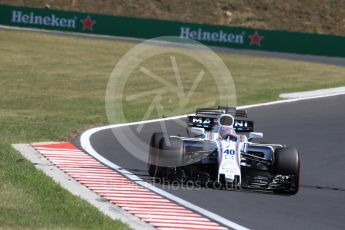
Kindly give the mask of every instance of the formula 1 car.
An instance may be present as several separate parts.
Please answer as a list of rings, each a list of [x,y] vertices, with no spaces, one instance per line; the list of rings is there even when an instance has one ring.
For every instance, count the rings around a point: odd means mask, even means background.
[[[281,193],[294,195],[299,191],[300,159],[297,149],[278,144],[265,144],[252,142],[253,139],[262,138],[263,133],[254,132],[254,122],[247,119],[247,114],[245,110],[239,110],[229,107],[219,107],[214,109],[204,108],[197,110],[195,115],[187,117],[187,125],[188,137],[182,137],[178,135],[169,135],[165,133],[155,133],[151,136],[148,164],[148,171],[150,176],[161,179],[187,181],[200,181],[206,183],[214,183],[222,185],[222,188],[230,188],[262,189],[272,191],[276,193]]]

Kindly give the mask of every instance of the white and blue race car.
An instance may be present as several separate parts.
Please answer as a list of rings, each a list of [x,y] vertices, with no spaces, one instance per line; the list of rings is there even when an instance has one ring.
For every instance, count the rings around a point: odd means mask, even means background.
[[[148,172],[152,177],[169,180],[190,181],[201,182],[207,184],[212,183],[223,188],[236,188],[259,189],[269,190],[276,193],[295,194],[299,191],[300,159],[297,149],[278,144],[263,144],[251,142],[254,139],[263,137],[263,133],[253,132],[254,128],[253,122],[246,119],[247,115],[246,111],[227,107],[219,107],[215,109],[204,108],[197,110],[195,115],[187,117],[187,129],[190,136],[184,137],[162,133],[154,133],[151,138],[148,163]]]

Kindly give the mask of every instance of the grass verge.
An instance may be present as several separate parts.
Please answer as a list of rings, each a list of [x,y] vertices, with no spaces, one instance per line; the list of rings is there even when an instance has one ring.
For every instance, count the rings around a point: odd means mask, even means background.
[[[66,139],[69,132],[91,124],[106,124],[107,120],[104,107],[104,95],[109,76],[114,66],[119,60],[134,44],[122,42],[95,40],[35,33],[0,30],[0,69],[0,182],[0,227],[11,229],[25,228],[32,229],[42,228],[57,229],[126,229],[125,225],[111,220],[87,203],[71,195],[38,171],[18,153],[10,147],[11,143],[26,143],[38,141],[54,141]],[[231,71],[236,85],[238,103],[242,105],[275,100],[280,93],[331,87],[345,85],[345,68],[319,64],[219,53],[220,56]],[[168,81],[174,76],[165,55],[142,64]],[[136,68],[125,92],[129,95],[139,90],[155,89],[156,83],[143,79],[143,74]],[[176,55],[177,62],[181,68],[182,81],[189,87],[200,67],[198,63],[190,62]],[[152,99],[148,97],[129,103],[127,116],[127,120],[139,120]],[[212,79],[207,72],[201,90],[196,92],[193,103],[197,104],[201,103],[206,91],[211,92]],[[165,109],[173,114],[176,103],[175,98],[166,94]],[[154,113],[148,117],[153,118],[159,115]]]

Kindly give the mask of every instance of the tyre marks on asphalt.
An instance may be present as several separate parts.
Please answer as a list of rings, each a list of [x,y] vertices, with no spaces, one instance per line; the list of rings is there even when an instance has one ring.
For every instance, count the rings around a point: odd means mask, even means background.
[[[128,179],[119,173],[105,166],[87,154],[77,148],[72,144],[68,142],[61,142],[57,143],[38,143],[31,145],[52,163],[80,183],[107,200],[155,227],[161,229],[228,229],[201,215],[173,202],[162,196],[155,193]]]

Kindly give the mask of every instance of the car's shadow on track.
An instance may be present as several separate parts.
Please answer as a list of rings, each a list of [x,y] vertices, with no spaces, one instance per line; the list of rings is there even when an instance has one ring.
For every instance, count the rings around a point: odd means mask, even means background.
[[[148,174],[146,170],[132,169],[126,168],[125,170],[132,172],[135,175],[141,178],[140,182],[141,181],[143,181],[148,183],[152,185],[163,189],[167,191],[172,190],[179,190],[177,189],[193,191],[198,190],[209,190],[209,189],[222,192],[228,191],[229,192],[244,192],[249,193],[275,195],[288,196],[288,194],[275,194],[270,191],[269,191],[254,189],[248,190],[250,189],[244,189],[240,188],[236,189],[227,188],[213,187],[208,185],[202,184],[198,184],[195,187],[196,183],[186,183],[174,181],[163,181],[163,182],[156,178],[152,177]]]
[[[189,184],[180,183],[177,185],[177,183],[174,183],[174,189],[178,189],[177,187],[181,189],[188,190],[192,191],[196,189],[199,190],[204,189],[202,190],[209,189],[223,191],[248,193],[263,194],[281,196],[291,196],[288,194],[277,194],[270,191],[255,189],[226,189],[214,188],[206,186],[200,186],[196,188],[192,186]],[[161,187],[166,189],[168,190],[172,188],[166,186],[169,185],[169,182],[163,182],[163,183],[152,177],[148,175],[147,170],[143,170],[130,168],[123,168],[126,170],[131,172],[142,179],[142,180],[155,186]],[[345,192],[345,188],[328,186],[314,185],[301,184],[300,186],[301,188],[312,189],[322,190],[335,191]]]
[[[334,191],[338,191],[345,192],[345,188],[337,187],[326,186],[314,185],[301,185],[299,186],[304,188],[311,189],[325,190]]]

